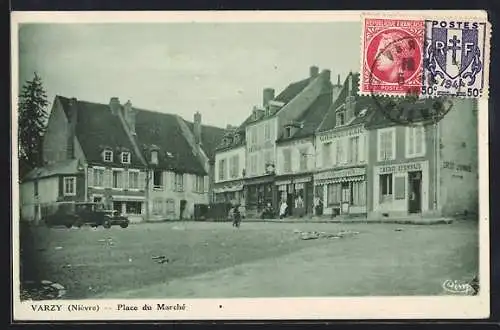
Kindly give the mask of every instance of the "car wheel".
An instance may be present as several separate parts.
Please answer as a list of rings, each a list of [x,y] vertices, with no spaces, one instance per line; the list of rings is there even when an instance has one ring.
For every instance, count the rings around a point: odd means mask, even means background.
[[[67,223],[66,225],[65,223],[66,228],[72,228],[72,224],[71,223]]]
[[[127,223],[123,223],[119,225],[121,226],[119,227],[123,228],[127,228],[129,224]]]
[[[107,220],[105,222],[104,220],[103,226],[104,228],[109,229],[111,226],[110,222]]]

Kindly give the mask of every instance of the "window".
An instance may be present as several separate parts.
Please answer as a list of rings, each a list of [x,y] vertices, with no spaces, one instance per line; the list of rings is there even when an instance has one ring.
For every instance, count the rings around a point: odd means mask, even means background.
[[[156,150],[151,152],[151,164],[158,164],[158,150],[157,152]]]
[[[336,126],[340,126],[345,125],[345,111],[339,111],[336,115]]]
[[[155,170],[157,171],[153,171],[153,189],[163,189],[163,172],[160,170]]]
[[[142,203],[137,201],[129,201],[127,202],[126,203],[126,213],[129,214],[135,214],[137,215],[142,214]]]
[[[220,161],[219,159],[219,180],[221,181],[226,179],[226,161],[225,159],[221,159]]]
[[[338,140],[336,146],[337,146],[336,151],[336,160],[337,164],[341,164],[346,162],[344,146],[344,141],[346,140]]]
[[[130,164],[130,152],[122,152],[121,155],[121,160],[123,164]]]
[[[266,167],[268,165],[273,164],[272,157],[272,152],[270,150],[266,150],[264,153],[264,159]]]
[[[291,137],[291,127],[286,127],[285,130],[285,138],[287,138]]]
[[[412,126],[406,128],[406,158],[422,156],[425,154],[425,135],[423,126]]]
[[[139,172],[135,171],[130,171],[128,172],[129,176],[129,188],[132,189],[139,189]]]
[[[104,187],[104,169],[102,168],[94,168],[93,177],[93,185],[96,187]]]
[[[380,186],[380,196],[382,200],[381,199],[382,203],[385,199],[389,198],[392,198],[393,190],[393,178],[392,174],[383,174],[379,176]]]
[[[288,173],[291,172],[291,150],[287,148],[288,149],[283,149],[284,166],[283,171],[284,173]]]
[[[257,132],[255,125],[253,128],[252,126],[249,130],[251,137],[251,144],[253,145],[257,144],[257,137],[256,130]]]
[[[270,123],[266,123],[265,126],[265,141],[267,141],[271,140],[270,127]]]
[[[366,204],[366,182],[364,181],[360,181],[358,182],[352,182],[351,193],[351,204],[354,206],[365,206]]]
[[[64,188],[63,186],[65,196],[75,196],[76,194],[76,177],[64,177]]]
[[[390,160],[395,158],[395,128],[390,128],[388,129],[382,129],[378,130],[378,160],[381,161],[386,160]]]
[[[354,164],[358,162],[359,160],[359,155],[358,157],[359,149],[359,136],[355,136],[357,137],[351,137],[349,140],[350,147],[349,148],[349,163],[353,163]]]
[[[255,154],[250,156],[250,170],[251,174],[257,174],[257,154],[256,156]]]
[[[195,192],[202,193],[204,193],[204,177],[202,176],[196,176],[195,187]]]
[[[232,156],[230,160],[230,176],[231,178],[235,178],[238,177],[239,173],[239,156],[237,155],[233,156]]]
[[[103,158],[104,162],[112,162],[113,160],[113,152],[110,150],[104,150],[103,154]]]
[[[119,170],[113,170],[113,183],[112,188],[123,188],[123,171]]]
[[[162,199],[160,198],[155,198],[153,201],[153,214],[163,214],[164,212],[163,208],[164,204]]]
[[[334,184],[329,184],[327,187],[327,201],[328,205],[333,205],[340,204],[341,198],[341,185],[337,183],[332,183]]]
[[[307,169],[307,162],[308,158],[307,149],[302,149],[301,151],[300,149],[300,154],[299,167],[300,171],[306,171]]]
[[[323,167],[329,167],[331,164],[331,149],[332,143],[326,143],[324,144],[323,145]]]
[[[175,176],[175,190],[179,192],[185,191],[184,190],[183,174],[176,173]]]

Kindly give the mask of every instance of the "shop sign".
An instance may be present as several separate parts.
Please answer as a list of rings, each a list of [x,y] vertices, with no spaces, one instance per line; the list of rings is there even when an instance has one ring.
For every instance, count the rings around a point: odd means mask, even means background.
[[[365,131],[363,127],[356,127],[356,128],[341,130],[343,131],[334,131],[324,134],[320,136],[320,141],[323,142],[328,142],[335,139],[348,136],[353,136],[361,134]]]
[[[338,178],[347,177],[357,176],[361,176],[366,174],[366,169],[363,167],[358,167],[356,168],[348,168],[339,170],[331,171],[320,173],[315,175],[315,180],[321,180]]]
[[[422,170],[423,166],[423,162],[417,162],[413,163],[409,163],[383,166],[378,167],[378,174],[395,173],[400,173],[405,172],[418,171]]]

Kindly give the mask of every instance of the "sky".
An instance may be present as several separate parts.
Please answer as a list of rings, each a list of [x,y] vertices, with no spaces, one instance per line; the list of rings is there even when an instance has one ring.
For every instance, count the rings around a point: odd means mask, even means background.
[[[41,76],[50,102],[58,95],[99,103],[108,103],[111,97],[118,97],[123,104],[129,99],[136,108],[179,114],[186,120],[192,120],[195,112],[200,111],[204,124],[222,127],[241,124],[250,113],[253,106],[262,104],[262,90],[267,87],[275,88],[277,96],[288,84],[308,77],[310,66],[315,65],[322,69],[331,69],[332,82],[336,82],[340,73],[342,82],[350,71],[359,72],[361,24],[348,22],[326,23],[179,23],[41,24],[23,24],[19,30],[19,85],[31,79],[35,71]]]

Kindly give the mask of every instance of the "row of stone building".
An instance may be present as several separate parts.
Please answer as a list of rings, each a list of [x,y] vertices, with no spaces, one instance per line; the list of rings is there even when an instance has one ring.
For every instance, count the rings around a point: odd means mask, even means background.
[[[100,104],[56,95],[53,103],[43,143],[44,166],[35,169],[22,178],[20,186],[20,204],[21,218],[28,221],[38,221],[48,214],[55,212],[61,203],[72,202],[91,202],[102,203],[137,221],[147,220],[152,221],[194,217],[195,205],[207,205],[210,201],[213,173],[214,151],[224,133],[223,129],[202,124],[200,112],[195,114],[192,123],[176,115],[139,109],[128,102],[121,104],[118,98],[113,97],[108,104]]]
[[[217,202],[229,202],[242,204],[248,217],[257,217],[268,205],[276,210],[283,201],[287,202],[289,214],[299,216],[311,214],[368,216],[371,220],[389,217],[405,217],[412,214],[433,216],[478,212],[478,186],[477,103],[471,100],[455,99],[450,103],[440,104],[446,114],[438,122],[422,115],[436,110],[436,100],[428,99],[411,102],[396,108],[400,111],[416,114],[411,125],[390,118],[386,112],[388,102],[403,104],[403,99],[375,99],[370,96],[358,96],[359,74],[350,73],[343,82],[332,83],[330,71],[312,66],[306,79],[292,83],[277,95],[271,87],[263,89],[263,104],[255,107],[243,124],[226,131],[215,153],[215,179],[213,191]]]

